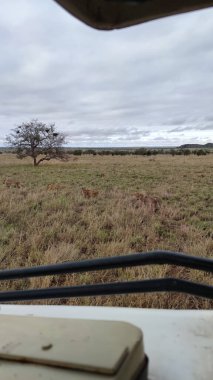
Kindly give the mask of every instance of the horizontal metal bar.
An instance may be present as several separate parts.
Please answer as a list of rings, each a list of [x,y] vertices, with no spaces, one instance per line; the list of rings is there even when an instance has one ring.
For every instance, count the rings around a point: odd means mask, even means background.
[[[91,271],[105,270],[112,269],[148,265],[156,265],[170,264],[213,273],[213,260],[211,259],[203,258],[170,251],[151,251],[153,252],[131,254],[123,256],[110,257],[97,259],[86,260],[77,262],[65,262],[56,264],[15,269],[7,270],[0,270],[0,280],[10,280],[31,277],[36,277],[69,273],[81,273]]]
[[[164,279],[159,279],[138,281],[126,282],[121,282],[102,284],[87,285],[68,287],[55,288],[35,289],[16,291],[0,292],[0,302],[22,301],[44,299],[67,298],[110,295],[127,294],[137,293],[160,292],[166,291],[167,292],[178,292],[190,294],[196,296],[213,299],[213,287],[206,285],[191,282],[172,278],[168,278]]]

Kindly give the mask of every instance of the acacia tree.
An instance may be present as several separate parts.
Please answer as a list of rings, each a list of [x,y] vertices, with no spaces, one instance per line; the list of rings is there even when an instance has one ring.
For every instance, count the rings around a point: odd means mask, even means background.
[[[8,135],[6,139],[8,144],[15,149],[18,158],[22,159],[28,156],[33,158],[34,166],[38,166],[41,162],[45,161],[49,161],[53,159],[67,160],[67,156],[62,146],[65,144],[65,137],[63,134],[56,132],[54,123],[50,124],[46,124],[34,119],[27,123],[23,123],[15,128],[10,135]]]

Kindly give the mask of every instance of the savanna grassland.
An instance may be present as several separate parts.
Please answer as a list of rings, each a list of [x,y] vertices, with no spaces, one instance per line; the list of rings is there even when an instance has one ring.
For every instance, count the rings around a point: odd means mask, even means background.
[[[154,157],[130,156],[120,157],[90,156],[72,157],[65,164],[56,161],[33,168],[30,159],[18,160],[14,154],[0,154],[0,255],[1,269],[36,265],[117,255],[159,249],[173,250],[211,258],[213,251],[213,153],[202,157],[161,155]],[[83,283],[94,283],[158,277],[177,277],[212,284],[212,277],[206,273],[166,265],[140,268],[123,269],[86,274],[45,277],[13,282],[6,281],[1,284],[1,290],[20,289],[78,284]],[[180,294],[157,294],[108,297],[97,297],[67,300],[43,301],[43,303],[106,305],[165,308],[209,308],[213,306],[210,301]],[[93,197],[87,199],[82,192],[82,187],[99,192]],[[20,182],[20,187],[6,185],[5,178]],[[144,195],[149,202],[144,202],[135,193]],[[149,200],[157,199],[157,206],[153,207]]]

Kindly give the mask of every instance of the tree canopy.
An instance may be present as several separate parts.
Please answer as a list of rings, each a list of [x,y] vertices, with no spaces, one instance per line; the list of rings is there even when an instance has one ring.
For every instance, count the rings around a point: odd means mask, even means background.
[[[41,162],[46,161],[50,161],[51,159],[55,159],[66,160],[67,156],[62,146],[65,144],[65,136],[61,133],[57,132],[54,123],[47,124],[39,121],[36,119],[34,119],[29,122],[23,123],[15,128],[10,135],[8,135],[6,139],[8,144],[15,149],[18,158],[22,159],[29,156],[33,159],[34,166],[38,166]]]

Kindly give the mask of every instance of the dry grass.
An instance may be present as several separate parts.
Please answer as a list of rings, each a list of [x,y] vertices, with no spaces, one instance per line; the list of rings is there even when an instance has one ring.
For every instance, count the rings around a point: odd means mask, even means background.
[[[75,162],[72,157],[68,163],[51,162],[37,168],[32,168],[30,160],[20,161],[13,155],[1,154],[0,159],[0,255],[1,269],[60,262],[67,260],[79,260],[98,257],[121,255],[126,253],[162,249],[181,251],[195,255],[211,257],[213,249],[212,217],[213,213],[213,183],[212,179],[213,155],[201,157],[183,157],[157,156],[154,160],[147,157],[81,157]],[[98,283],[113,281],[170,276],[212,283],[212,279],[209,275],[171,266],[155,266],[153,267],[135,268],[87,274],[58,276],[3,283],[1,289],[41,287],[87,283]],[[211,302],[193,297],[176,294],[152,294],[69,300],[61,300],[63,304],[113,305],[122,306],[168,308],[209,308],[213,306]],[[7,179],[20,182],[20,188],[12,186],[8,187],[2,182]],[[97,192],[94,197],[85,197],[82,188]],[[48,303],[58,303],[59,301],[48,301]]]

